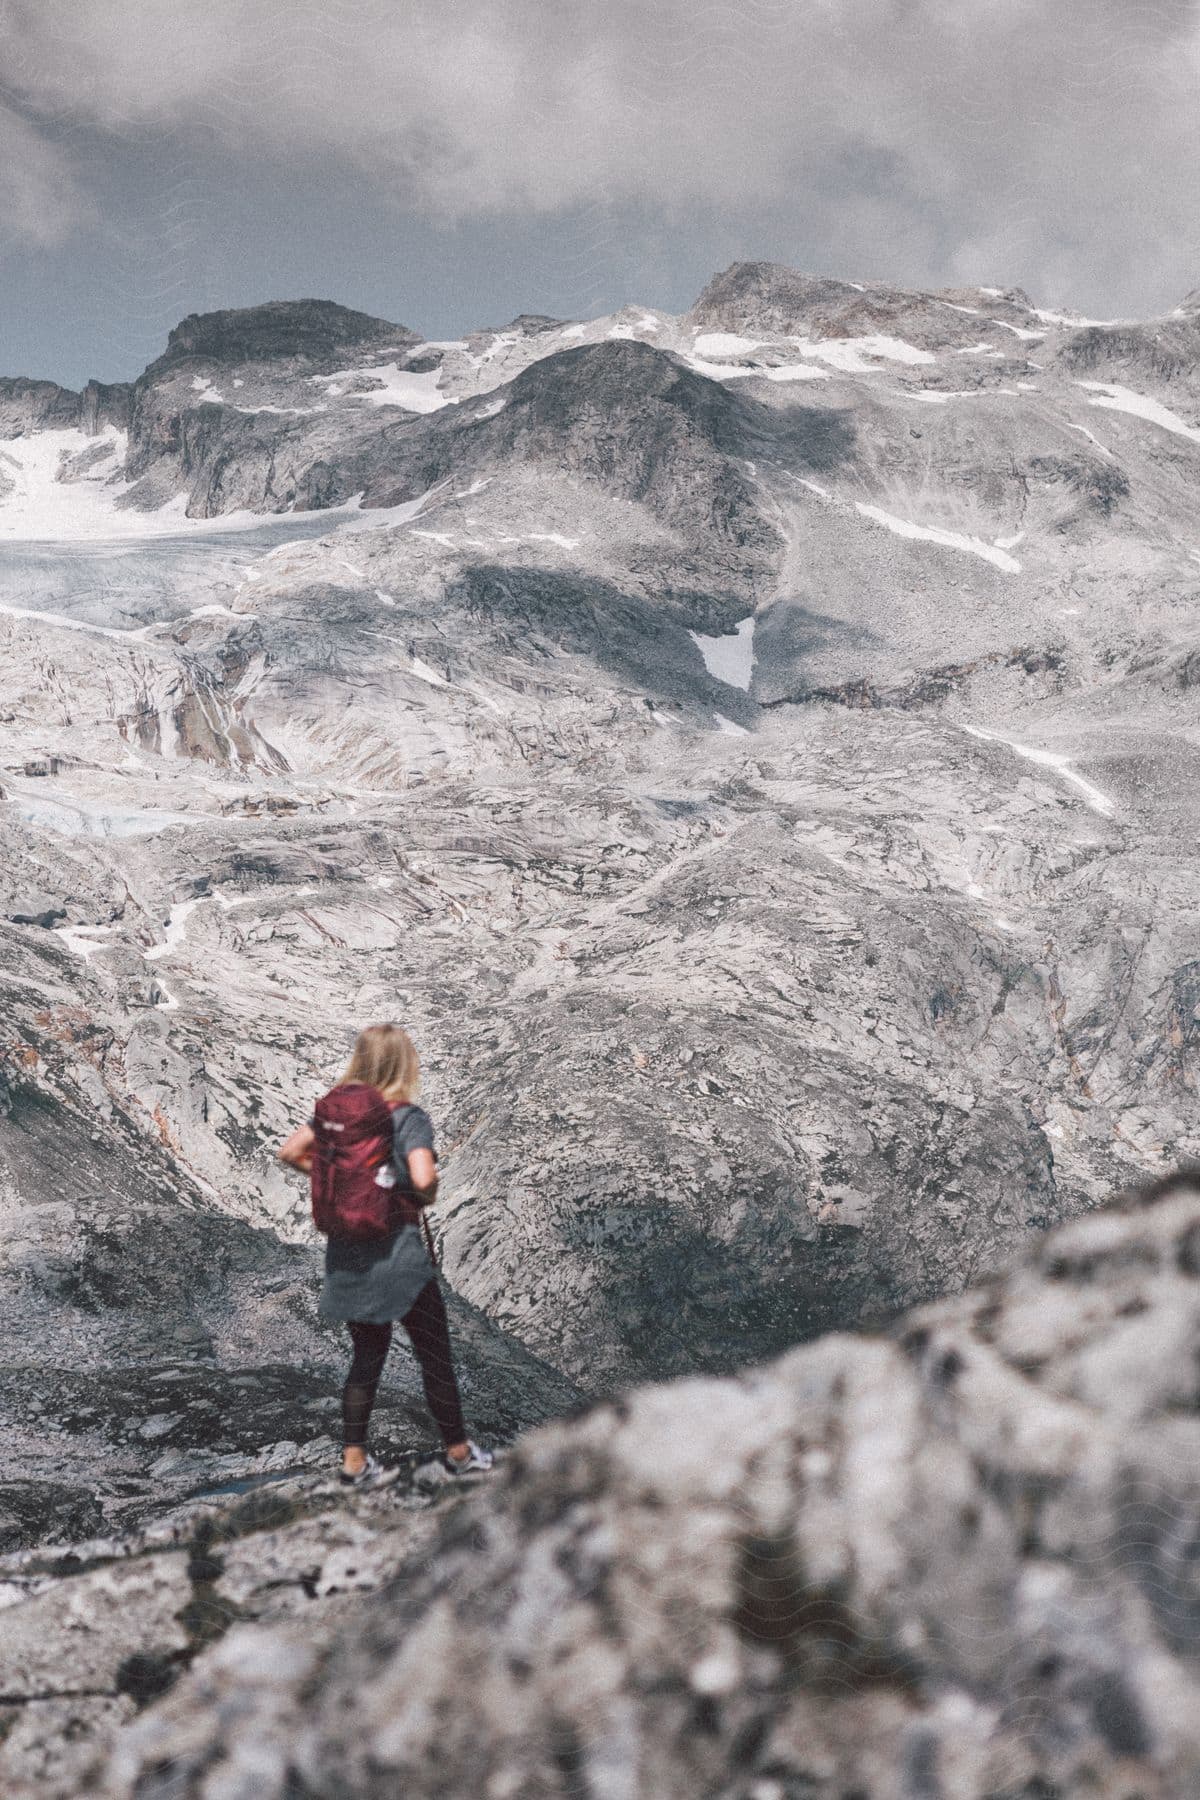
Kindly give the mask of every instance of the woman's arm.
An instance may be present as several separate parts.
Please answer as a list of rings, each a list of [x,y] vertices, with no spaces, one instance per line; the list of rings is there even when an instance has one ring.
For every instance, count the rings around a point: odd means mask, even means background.
[[[408,1170],[415,1197],[423,1205],[431,1204],[436,1197],[438,1185],[438,1174],[434,1152],[426,1148],[416,1148],[407,1153]]]
[[[315,1138],[315,1134],[311,1125],[305,1124],[296,1129],[285,1141],[278,1151],[279,1159],[291,1166],[306,1173],[311,1171]]]

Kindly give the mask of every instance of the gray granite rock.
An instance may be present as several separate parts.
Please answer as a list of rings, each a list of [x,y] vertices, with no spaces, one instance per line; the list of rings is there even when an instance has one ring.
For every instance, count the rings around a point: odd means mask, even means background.
[[[1037,1241],[1011,1269],[960,1298],[913,1313],[882,1338],[835,1335],[731,1380],[696,1379],[641,1390],[523,1439],[499,1476],[418,1535],[382,1495],[358,1521],[332,1510],[236,1540],[217,1580],[231,1605],[228,1629],[117,1738],[105,1765],[75,1791],[117,1796],[478,1794],[787,1795],[903,1800],[919,1795],[1144,1794],[1186,1800],[1200,1775],[1196,1658],[1200,1632],[1191,1550],[1197,1527],[1200,1187],[1183,1182],[1067,1225]],[[272,1588],[296,1596],[258,1624],[237,1620],[233,1608],[260,1609]],[[61,1618],[52,1587],[8,1613]],[[149,1580],[144,1551],[120,1579]]]

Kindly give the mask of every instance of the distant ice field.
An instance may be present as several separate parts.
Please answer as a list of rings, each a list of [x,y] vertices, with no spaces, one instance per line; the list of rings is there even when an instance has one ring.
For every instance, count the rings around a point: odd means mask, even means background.
[[[212,530],[116,540],[9,541],[0,554],[0,610],[10,615],[55,613],[70,622],[117,630],[135,630],[152,621],[184,615],[195,605],[195,594],[202,583],[206,592],[224,582],[232,593],[243,579],[244,568],[258,556],[287,542],[327,535],[336,522],[328,512],[255,519],[253,526],[229,530],[225,520],[214,520]]]

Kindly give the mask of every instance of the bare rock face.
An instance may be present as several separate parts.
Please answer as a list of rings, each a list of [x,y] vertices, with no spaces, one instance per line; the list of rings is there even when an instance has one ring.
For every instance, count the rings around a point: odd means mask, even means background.
[[[142,380],[152,379],[166,367],[191,357],[229,363],[277,361],[320,363],[347,349],[420,342],[418,336],[406,328],[327,301],[310,299],[269,303],[246,308],[190,315],[170,332],[165,355],[149,368]]]
[[[940,295],[904,289],[879,281],[860,283],[808,275],[782,265],[764,262],[733,263],[709,282],[688,314],[688,321],[701,332],[761,333],[820,340],[859,340],[891,335],[920,348],[935,344],[940,351],[960,351],[976,342],[996,321],[987,315],[1001,314],[1007,328],[1015,317],[1034,321],[1032,304],[1022,290],[968,290]]]
[[[328,417],[332,397],[345,391],[334,378],[339,371],[351,386],[360,367],[370,367],[389,355],[408,365],[422,341],[409,329],[326,301],[299,300],[190,316],[170,333],[166,352],[148,367],[132,388],[128,419],[129,441],[124,473],[136,483],[125,504],[152,509],[163,502],[163,484],[188,486],[190,516],[204,517],[241,508],[270,512],[337,505],[357,491],[336,473],[338,463],[347,479],[354,472],[348,437],[371,416],[344,409],[332,433]]]
[[[807,1795],[817,1800],[1100,1794],[1186,1800],[1200,1777],[1194,1541],[1197,1527],[1200,1186],[1184,1181],[1048,1233],[1007,1272],[962,1297],[908,1316],[883,1338],[830,1337],[737,1378],[647,1388],[525,1437],[484,1491],[430,1512],[411,1488],[345,1508],[316,1490],[181,1518],[100,1569],[54,1575],[29,1558],[0,1568],[10,1583],[5,1658],[29,1644],[4,1698],[16,1725],[0,1757],[26,1756],[25,1710],[87,1675],[90,1763],[43,1791],[142,1800],[207,1796],[520,1794]],[[209,1638],[178,1647],[178,1616],[196,1633],[199,1602],[172,1612],[188,1579],[207,1597]],[[146,1709],[104,1750],[119,1716],[119,1691]],[[86,1594],[88,1632],[73,1637],[61,1627]],[[104,1623],[123,1589],[144,1603]]]
[[[51,382],[3,376],[0,380],[0,440],[48,430],[79,429],[91,437],[110,425],[124,430],[128,421],[131,384],[90,382],[80,394]]]
[[[1179,389],[1194,388],[1200,344],[1200,318],[1181,309],[1180,316],[1150,324],[1133,322],[1109,325],[1091,325],[1072,334],[1060,351],[1060,360],[1067,369],[1080,376],[1101,376],[1121,384],[1132,380],[1154,383],[1171,382]]]
[[[664,351],[630,340],[563,350],[529,365],[465,433],[458,418],[443,412],[421,435],[391,427],[379,474],[367,484],[364,506],[390,506],[450,480],[465,486],[494,468],[551,469],[621,502],[645,508],[686,543],[721,558],[708,580],[736,606],[777,563],[778,537],[761,513],[745,463],[749,452],[785,435],[777,418],[760,407],[701,378]],[[837,466],[847,454],[852,432],[838,417],[808,412],[787,420],[787,448],[797,462],[817,473]]]
[[[79,395],[52,382],[13,377],[0,378],[0,430],[5,437],[22,435],[26,431],[74,426],[79,420]]]
[[[712,1379],[988,1280],[1035,1235],[1199,1156],[1200,938],[1195,917],[1198,417],[1185,352],[1194,314],[1105,326],[1041,310],[1014,289],[918,293],[745,264],[720,277],[685,319],[634,306],[594,321],[528,318],[440,343],[318,301],[190,320],[132,390],[8,384],[0,395],[0,1285],[7,1346],[0,1362],[0,1550],[55,1560],[84,1535],[122,1541],[232,1485],[315,1483],[334,1455],[345,1340],[316,1316],[320,1261],[303,1186],[278,1168],[274,1148],[340,1071],[359,1025],[399,1017],[417,1037],[445,1175],[435,1219],[472,1429],[498,1442],[638,1380]],[[415,1366],[399,1348],[380,1397],[379,1446],[414,1457],[432,1442]],[[926,1406],[912,1356],[892,1341],[879,1366],[898,1420]],[[637,1511],[615,1415],[593,1415],[604,1479]],[[162,1650],[176,1673],[201,1646]],[[97,1708],[137,1702],[105,1685]]]

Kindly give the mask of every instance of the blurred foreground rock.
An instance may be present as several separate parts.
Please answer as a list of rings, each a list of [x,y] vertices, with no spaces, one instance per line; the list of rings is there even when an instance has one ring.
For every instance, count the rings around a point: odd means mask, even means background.
[[[723,1800],[935,1800],[1048,1800],[1052,1795],[1184,1800],[1200,1783],[1200,1182],[1185,1180],[1047,1233],[1011,1270],[962,1297],[912,1313],[884,1338],[833,1335],[735,1379],[692,1379],[648,1388],[525,1436],[491,1485],[432,1507],[412,1483],[352,1502],[317,1483],[157,1527],[157,1539],[57,1575],[31,1555],[7,1561],[4,1697],[10,1729],[0,1760],[6,1793],[266,1800],[270,1796],[719,1797]],[[141,1705],[101,1767],[94,1763],[114,1723]],[[91,1740],[71,1766],[70,1738]]]

